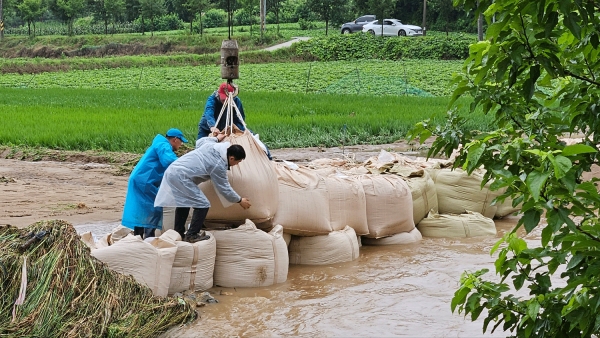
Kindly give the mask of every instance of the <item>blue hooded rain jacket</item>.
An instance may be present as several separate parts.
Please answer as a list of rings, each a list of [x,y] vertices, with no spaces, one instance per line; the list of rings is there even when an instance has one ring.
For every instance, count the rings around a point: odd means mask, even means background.
[[[174,152],[171,145],[166,137],[159,134],[154,139],[151,145],[135,167],[130,176],[128,183],[128,187],[121,224],[131,229],[138,227],[162,229],[162,207],[154,207],[155,199],[164,174],[168,166],[178,158]]]

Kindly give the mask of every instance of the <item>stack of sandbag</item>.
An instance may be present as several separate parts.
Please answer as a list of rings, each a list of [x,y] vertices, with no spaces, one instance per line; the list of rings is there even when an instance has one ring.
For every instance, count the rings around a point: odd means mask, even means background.
[[[414,176],[405,178],[405,180],[410,189],[413,202],[413,218],[415,225],[416,225],[431,212],[438,212],[438,199],[436,187],[434,182],[430,175],[426,171],[422,171],[420,176]]]
[[[379,238],[375,238],[361,237],[361,240],[364,245],[376,246],[393,245],[401,245],[410,244],[418,242],[422,240],[422,235],[418,228],[414,228],[412,231],[399,233],[391,236]]]
[[[365,192],[367,211],[367,222],[370,233],[364,237],[377,238],[391,236],[399,233],[412,231],[415,227],[413,216],[413,203],[411,191],[406,183],[401,177],[394,175],[361,175],[356,177],[361,183]]]
[[[98,248],[94,242],[90,232],[81,236],[83,241],[90,247],[92,256],[107,264],[111,270],[127,275],[132,275],[136,281],[149,287],[155,296],[167,296],[168,294],[171,277],[171,271],[177,250],[177,246],[172,242],[158,238],[151,243],[143,241],[139,236],[134,236],[130,234],[111,245],[104,246],[104,243],[100,242],[103,247]]]
[[[214,271],[214,285],[225,287],[253,287],[268,286],[286,281],[289,264],[288,250],[283,235],[283,228],[278,224],[268,233],[256,228],[255,224],[247,219],[246,223],[234,229],[211,231],[216,239],[216,255]]]
[[[359,254],[359,246],[355,231],[347,225],[343,230],[331,232],[327,235],[307,237],[299,236],[292,236],[289,246],[289,264],[315,265],[324,265],[351,261],[358,258]]]
[[[205,232],[210,238],[193,243],[189,243],[181,240],[180,234],[173,230],[168,230],[159,238],[176,244],[177,250],[172,266],[170,282],[168,293],[172,295],[178,292],[190,291],[199,292],[210,289],[213,285],[213,277],[216,253],[216,241],[212,233],[208,231]]]
[[[434,165],[432,162],[423,160],[416,160],[394,153],[390,153],[382,149],[378,156],[372,157],[366,160],[363,164],[364,169],[369,172],[374,174],[381,173],[394,174],[403,177],[410,189],[413,201],[413,215],[414,223],[417,224],[431,211],[438,212],[438,199],[435,184],[425,169]]]
[[[428,237],[465,237],[492,236],[496,236],[496,228],[493,220],[476,212],[467,211],[465,214],[430,214],[419,223],[418,228],[423,236]]]
[[[325,235],[333,231],[339,231],[350,225],[359,235],[368,234],[366,214],[366,199],[362,185],[355,178],[343,175],[323,176],[313,169],[288,163],[273,163],[278,178],[279,190],[279,205],[273,223],[282,225],[286,233],[303,236]]]
[[[488,182],[482,189],[481,185],[483,180],[484,171],[476,170],[470,175],[465,171],[461,169],[428,169],[428,171],[434,181],[437,193],[438,201],[438,210],[440,214],[461,214],[467,211],[477,212],[488,218],[493,218],[497,210],[497,206],[492,204],[493,199],[501,194],[499,191],[492,191],[489,189],[490,183]]]
[[[207,217],[207,221],[226,223],[243,223],[247,218],[256,223],[262,223],[272,220],[277,210],[279,193],[276,174],[270,161],[259,144],[248,130],[241,132],[233,133],[224,140],[232,144],[239,144],[244,148],[247,158],[237,165],[229,169],[228,176],[229,182],[234,190],[241,196],[248,198],[252,202],[252,207],[246,210],[236,205],[231,206],[228,202],[221,200],[215,191],[211,181],[201,183],[200,187],[209,200],[211,204]]]

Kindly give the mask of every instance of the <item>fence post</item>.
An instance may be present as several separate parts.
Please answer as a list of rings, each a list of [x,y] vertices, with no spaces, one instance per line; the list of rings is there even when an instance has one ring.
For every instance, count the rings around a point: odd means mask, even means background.
[[[310,78],[312,63],[309,63],[309,68],[307,78],[306,89],[306,93],[308,93],[309,82]]]
[[[360,75],[358,67],[356,67],[357,76],[358,82],[357,95],[360,94],[361,83],[360,82]]]

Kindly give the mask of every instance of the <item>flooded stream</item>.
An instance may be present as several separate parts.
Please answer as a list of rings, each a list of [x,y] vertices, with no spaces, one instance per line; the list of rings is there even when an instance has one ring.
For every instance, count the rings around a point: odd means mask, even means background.
[[[445,238],[424,238],[421,242],[408,245],[380,246],[361,246],[359,259],[346,263],[322,266],[290,265],[287,282],[263,288],[228,288],[214,287],[209,291],[220,302],[197,308],[201,318],[188,325],[172,329],[161,337],[280,337],[284,336],[305,337],[506,337],[506,332],[482,333],[483,313],[477,322],[472,322],[461,315],[451,313],[450,306],[451,299],[458,286],[461,273],[466,270],[473,271],[485,268],[490,269],[490,279],[494,271],[494,258],[489,255],[490,249],[502,235],[516,225],[517,217],[510,217],[496,221],[497,237]],[[77,227],[78,232],[104,229],[109,231],[118,224],[91,224]]]
[[[494,258],[489,255],[489,251],[499,237],[514,226],[517,218],[512,217],[497,221],[498,237],[482,237],[453,239],[441,238],[424,238],[420,243],[395,246],[361,246],[359,259],[352,262],[325,266],[290,266],[287,282],[264,288],[225,288],[215,287],[210,290],[219,303],[198,308],[201,318],[191,324],[170,330],[162,337],[280,337],[285,336],[310,337],[504,337],[507,333],[482,334],[483,313],[478,322],[472,322],[460,315],[451,313],[450,306],[451,299],[459,284],[459,279],[462,271],[489,268],[492,274]]]

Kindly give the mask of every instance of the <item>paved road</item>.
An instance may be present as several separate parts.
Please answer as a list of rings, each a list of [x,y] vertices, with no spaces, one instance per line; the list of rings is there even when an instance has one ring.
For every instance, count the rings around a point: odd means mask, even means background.
[[[272,46],[264,49],[264,50],[268,51],[272,51],[277,49],[290,47],[292,44],[296,42],[310,39],[310,37],[293,37],[292,40],[289,41],[284,43]]]

